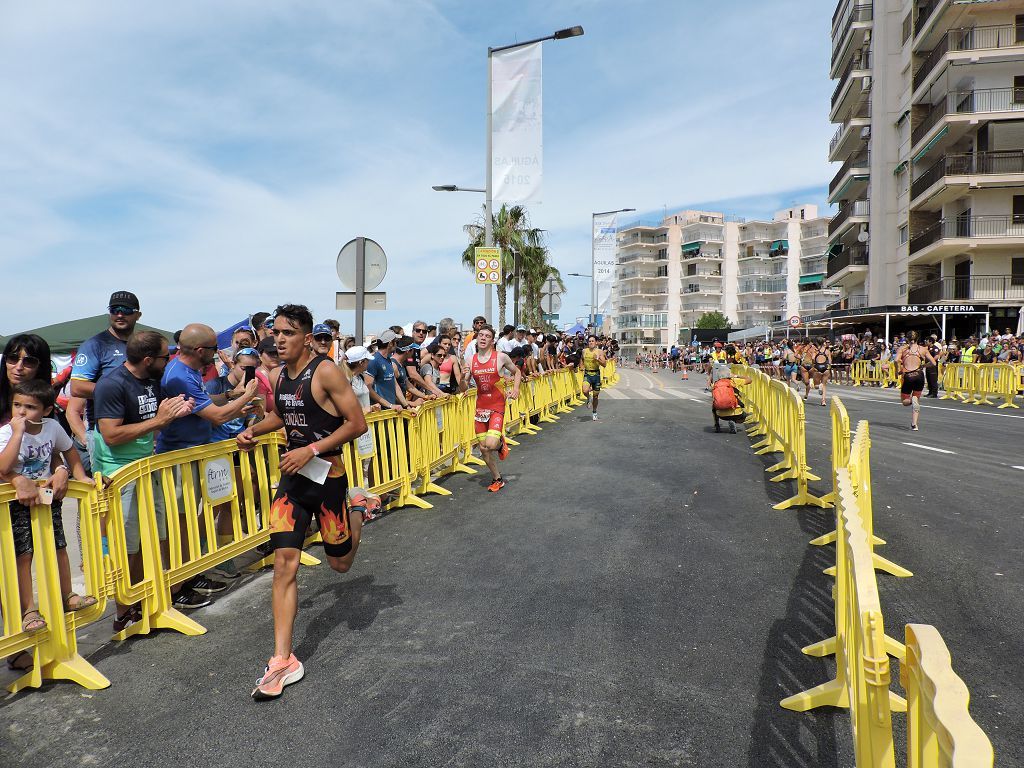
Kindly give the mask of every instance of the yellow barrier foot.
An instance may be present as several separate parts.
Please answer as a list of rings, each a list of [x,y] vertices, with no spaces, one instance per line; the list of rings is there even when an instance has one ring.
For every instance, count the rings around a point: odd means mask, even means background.
[[[305,551],[301,551],[300,554],[300,564],[307,566],[315,566],[320,564],[321,562],[319,559]]]
[[[453,495],[451,491],[432,482],[428,482],[416,492],[419,494],[430,493],[435,493],[444,496],[448,496]]]
[[[558,421],[559,417],[550,414],[546,415],[543,414],[539,416],[539,420],[542,422],[552,423]]]
[[[393,505],[398,506],[414,506],[420,509],[432,509],[433,505],[426,501],[412,494],[407,494],[397,500]]]
[[[520,426],[520,434],[534,435],[541,431],[541,428],[535,425],[531,424],[524,424]]]
[[[998,409],[1011,408],[1018,409],[1021,407],[1014,402],[1008,401],[998,406]]]
[[[837,639],[835,635],[826,639],[802,648],[802,652],[806,655],[817,657],[824,657],[834,655],[837,647]]]
[[[894,576],[904,578],[912,576],[912,572],[873,552],[872,557],[874,568],[876,570],[888,573]]]
[[[907,712],[907,703],[905,699],[892,691],[889,691],[889,704],[891,712]]]
[[[906,648],[904,644],[884,634],[883,639],[883,643],[886,653],[903,663],[906,657]]]
[[[170,608],[149,617],[149,629],[170,629],[188,636],[197,636],[207,633],[206,628],[174,608]]]
[[[837,680],[833,680],[784,699],[779,703],[782,707],[793,711],[802,712],[822,706],[831,706],[841,708],[848,708],[848,696],[846,686]]]
[[[822,571],[824,575],[826,575],[834,578],[837,572],[837,566],[830,566]]]
[[[12,694],[29,687],[39,688],[44,680],[68,680],[76,683],[89,690],[100,690],[110,686],[110,681],[77,653],[64,661],[52,661],[41,666],[34,664],[33,669],[10,684],[7,689]]]
[[[811,540],[808,544],[815,546],[822,546],[835,543],[837,540],[837,531],[833,530],[833,531]],[[827,499],[827,497],[823,497],[823,499]],[[831,499],[829,499],[830,503]]]
[[[795,468],[791,467],[778,475],[769,479],[772,482],[780,482],[789,479],[795,479],[799,477],[799,471]],[[780,467],[780,465],[776,465],[766,469],[765,472],[770,472],[777,471]],[[780,463],[784,467],[786,464]]]
[[[465,457],[464,461],[466,465],[482,466],[486,466],[486,462],[479,458],[471,454],[470,454]]]
[[[449,473],[456,473],[454,472],[469,474],[476,474],[477,471],[463,463],[456,461],[448,470]]]
[[[784,510],[796,506],[813,506],[826,509],[832,506],[822,499],[811,494],[805,491],[801,491],[791,498],[777,504],[773,508],[777,510]],[[772,478],[773,481],[777,478]]]
[[[507,435],[506,435],[504,439],[507,444],[511,446],[518,446],[519,442],[515,440],[514,440]]]

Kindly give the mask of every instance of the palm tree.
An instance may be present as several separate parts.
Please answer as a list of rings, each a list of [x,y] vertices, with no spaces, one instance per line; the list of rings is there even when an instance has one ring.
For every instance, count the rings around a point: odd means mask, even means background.
[[[550,263],[550,252],[544,245],[526,247],[522,253],[520,264],[523,286],[525,290],[525,304],[523,316],[523,322],[528,325],[541,327],[543,311],[541,295],[546,282],[551,280],[560,291],[564,291],[565,287],[558,269]]]
[[[530,227],[527,211],[524,207],[517,205],[510,207],[504,204],[492,217],[492,233],[494,246],[501,248],[504,281],[498,288],[499,317],[498,322],[499,329],[506,321],[507,288],[514,284],[514,275],[517,256],[521,256],[525,248],[540,246],[542,237],[540,230]],[[463,226],[471,241],[464,251],[462,259],[464,265],[475,272],[475,248],[484,245],[485,226],[482,220]]]

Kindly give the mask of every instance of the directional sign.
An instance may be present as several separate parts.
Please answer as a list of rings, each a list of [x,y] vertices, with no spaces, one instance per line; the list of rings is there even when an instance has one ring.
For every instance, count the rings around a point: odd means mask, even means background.
[[[499,248],[485,247],[476,247],[474,251],[475,261],[476,283],[490,285],[499,285],[502,279],[501,268],[501,252]]]

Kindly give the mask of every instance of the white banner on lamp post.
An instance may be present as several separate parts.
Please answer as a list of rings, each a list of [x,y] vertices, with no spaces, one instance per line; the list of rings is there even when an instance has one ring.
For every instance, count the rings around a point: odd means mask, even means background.
[[[614,279],[614,274],[616,247],[616,224],[619,213],[612,213],[593,217],[593,273],[596,286],[596,313],[603,316],[607,316],[611,309],[611,296]]]
[[[493,200],[498,204],[521,205],[539,203],[542,175],[542,44],[534,44],[494,53],[492,57],[491,82]]]

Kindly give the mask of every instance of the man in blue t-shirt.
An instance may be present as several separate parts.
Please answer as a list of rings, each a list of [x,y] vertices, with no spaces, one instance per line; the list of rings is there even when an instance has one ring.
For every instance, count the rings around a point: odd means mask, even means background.
[[[91,472],[89,459],[96,426],[93,398],[96,382],[104,375],[122,366],[126,358],[126,344],[142,314],[137,296],[129,291],[115,291],[110,297],[108,308],[110,323],[108,329],[84,341],[79,348],[74,360],[71,376],[71,396],[86,399],[86,446],[74,441],[81,455],[87,472]]]
[[[374,380],[370,393],[371,400],[386,409],[402,410],[404,398],[397,391],[394,368],[391,359],[399,336],[394,331],[387,329],[379,337],[376,345],[377,349],[367,368],[366,373],[372,376]]]

